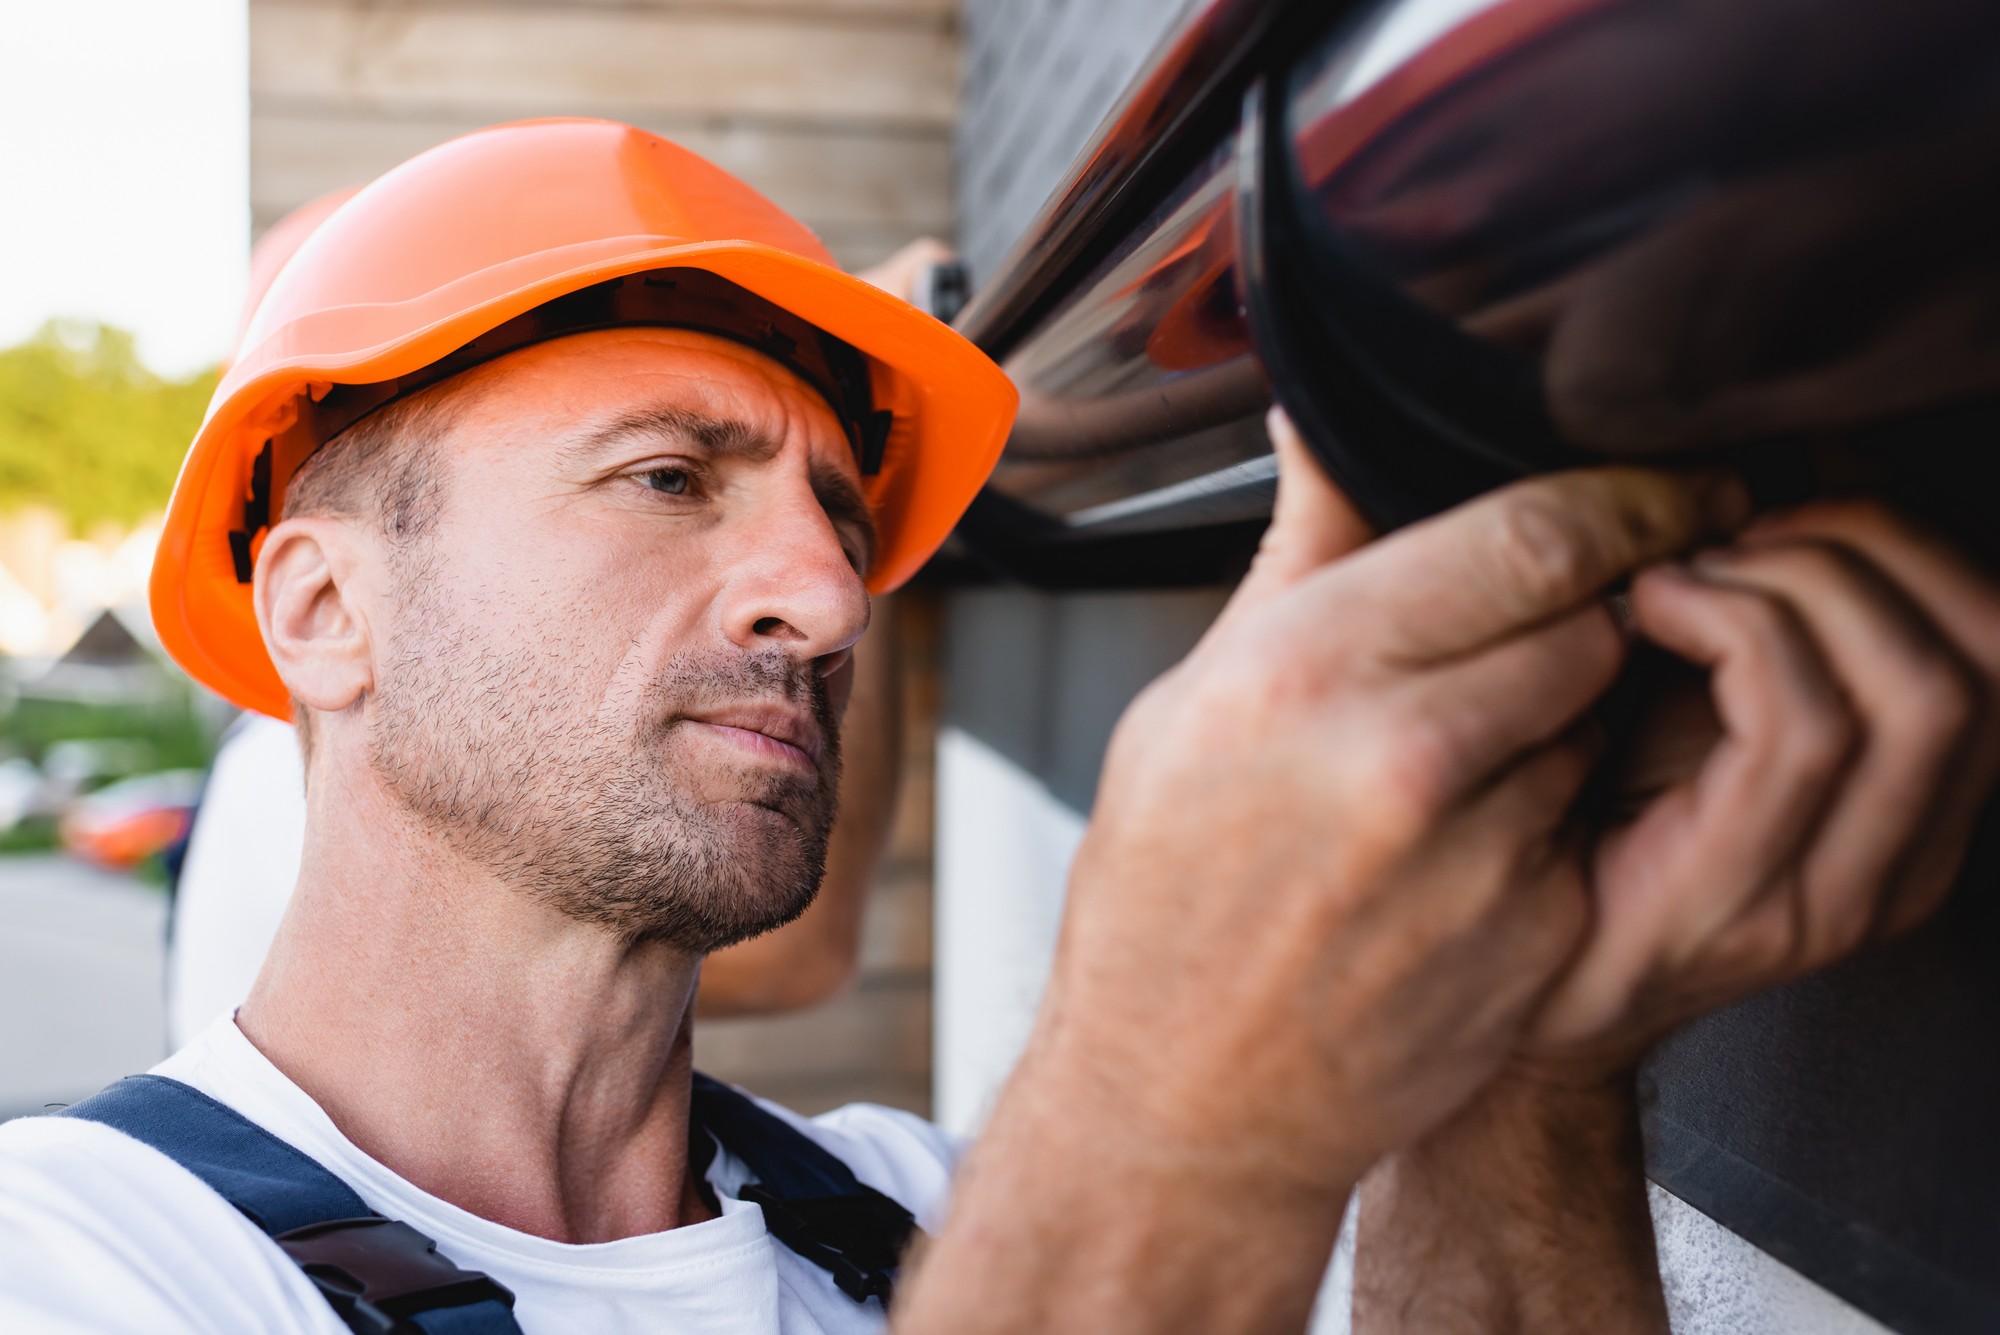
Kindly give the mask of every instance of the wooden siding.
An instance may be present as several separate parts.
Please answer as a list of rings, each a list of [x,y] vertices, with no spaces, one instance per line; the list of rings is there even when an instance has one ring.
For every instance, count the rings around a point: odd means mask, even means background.
[[[328,190],[367,179],[430,145],[475,127],[524,116],[580,113],[624,119],[679,141],[742,176],[812,226],[846,264],[872,263],[914,235],[952,230],[950,140],[957,99],[957,35],[950,0],[732,0],[728,3],[478,0],[371,3],[366,0],[251,0],[252,221],[259,233],[296,205]]]

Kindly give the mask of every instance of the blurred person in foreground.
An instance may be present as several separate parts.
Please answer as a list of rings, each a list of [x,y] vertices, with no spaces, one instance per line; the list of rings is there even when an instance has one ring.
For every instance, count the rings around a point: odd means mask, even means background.
[[[338,1331],[339,1285],[317,1291],[301,1266],[355,1221],[266,1219],[226,1198],[262,1192],[175,1138],[186,1125],[226,1129],[279,1178],[317,1174],[420,1236],[360,1224],[405,1262],[481,1274],[421,1288],[417,1329],[812,1331],[880,1328],[895,1259],[833,1245],[789,1170],[831,1156],[874,1194],[839,1191],[876,1223],[914,1217],[931,1234],[895,1301],[906,1330],[1279,1330],[1303,1324],[1354,1184],[1526,1070],[1619,1071],[1659,1029],[1921,918],[1948,887],[2000,757],[1991,717],[2000,593],[1985,575],[1877,510],[1804,511],[1757,527],[1730,475],[1616,468],[1551,475],[1504,489],[1377,541],[1279,420],[1280,493],[1259,560],[1203,643],[1138,699],[1118,729],[1071,887],[1058,961],[1029,1048],[945,1202],[955,1150],[916,1119],[862,1106],[807,1121],[703,1082],[691,1070],[690,1008],[703,957],[801,913],[817,887],[833,812],[841,715],[870,599],[927,556],[990,468],[1009,410],[989,366],[833,271],[756,200],[715,225],[786,237],[791,257],[731,241],[635,246],[621,209],[727,197],[726,178],[648,135],[599,122],[547,122],[485,131],[416,159],[328,220],[257,317],[341,310],[375,335],[387,278],[348,266],[378,244],[406,282],[421,237],[448,230],[461,277],[396,310],[422,337],[307,356],[308,322],[225,386],[185,471],[156,577],[162,636],[207,679],[273,713],[296,707],[307,739],[308,845],[297,894],[249,1000],[141,1083],[0,1131],[0,1316],[27,1328]],[[1591,715],[1639,638],[1709,669],[1717,735],[1612,822],[1586,826],[1576,799],[1603,752]],[[542,185],[503,247],[616,183],[617,216],[513,266],[477,221],[484,185]],[[1589,1295],[1601,1329],[1658,1329],[1658,1300],[1633,1252],[1612,1250]],[[458,323],[477,277],[511,286]],[[1588,1167],[1623,1202],[1629,1162]],[[795,305],[714,286],[733,275]],[[1629,627],[1605,596],[1630,578]],[[870,359],[862,392],[843,346]]]
[[[295,729],[282,722],[250,712],[231,727],[218,750],[175,883],[167,969],[167,1021],[171,1048],[178,1049],[247,996],[292,895],[304,842],[305,782]],[[854,979],[867,894],[888,838],[900,768],[900,668],[894,636],[893,602],[879,602],[870,633],[856,651],[854,692],[844,730],[846,756],[836,824],[829,843],[826,878],[811,907],[795,922],[721,952],[704,965],[696,1009],[707,1017],[795,1011],[831,999]],[[359,189],[347,187],[319,196],[287,214],[261,237],[251,254],[249,287],[238,338],[280,269],[317,226]],[[923,269],[951,258],[943,243],[924,237],[857,276],[908,299]]]

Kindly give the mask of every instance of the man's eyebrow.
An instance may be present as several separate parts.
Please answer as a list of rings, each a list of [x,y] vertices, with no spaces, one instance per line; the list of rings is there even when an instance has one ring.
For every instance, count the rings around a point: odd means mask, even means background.
[[[738,419],[715,416],[680,407],[656,406],[628,411],[568,442],[561,450],[564,463],[587,465],[595,462],[608,447],[638,438],[653,438],[693,444],[711,455],[760,462],[774,457],[782,447],[782,441]]]
[[[566,463],[586,466],[596,463],[606,448],[641,437],[690,442],[712,455],[760,462],[776,456],[783,442],[738,419],[715,416],[680,407],[656,406],[626,412],[564,445],[560,453]],[[811,466],[811,484],[816,498],[832,523],[859,531],[864,542],[863,569],[873,562],[878,537],[872,508],[858,486],[838,468],[815,458]]]

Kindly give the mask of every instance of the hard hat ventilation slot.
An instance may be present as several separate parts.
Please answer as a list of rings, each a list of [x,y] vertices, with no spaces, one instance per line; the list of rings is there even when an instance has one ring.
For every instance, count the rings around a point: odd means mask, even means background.
[[[228,535],[235,576],[239,584],[251,584],[254,571],[254,556],[252,545],[257,535],[270,525],[274,444],[267,440],[253,461],[249,495],[245,502],[243,528],[230,531]]]
[[[858,463],[864,476],[876,476],[880,471],[894,417],[893,413],[887,410],[874,410],[860,424],[860,445]]]

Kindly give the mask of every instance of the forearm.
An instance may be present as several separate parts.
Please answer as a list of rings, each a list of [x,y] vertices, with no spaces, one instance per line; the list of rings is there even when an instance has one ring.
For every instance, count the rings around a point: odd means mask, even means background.
[[[1445,1126],[1416,1146],[1385,1159],[1362,1183],[1354,1301],[1354,1335],[1493,1335],[1497,1332],[1532,1332],[1536,1335],[1666,1335],[1668,1326],[1654,1250],[1632,1079],[1574,1080],[1517,1072],[1503,1077]]]
[[[1225,1135],[1197,1147],[1180,1135],[1162,1136],[1136,1124],[1117,1083],[1088,1068],[1072,1077],[1062,1061],[1032,1055],[1024,1061],[959,1177],[950,1219],[917,1262],[896,1308],[894,1326],[902,1335],[1071,1330],[1114,1333],[1192,1330],[1260,1332],[1303,1329],[1339,1227],[1347,1193],[1261,1188],[1223,1160],[1230,1146]]]

